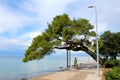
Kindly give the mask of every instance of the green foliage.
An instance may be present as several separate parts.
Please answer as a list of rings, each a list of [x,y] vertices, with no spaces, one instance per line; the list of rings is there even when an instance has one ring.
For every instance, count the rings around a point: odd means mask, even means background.
[[[54,52],[54,48],[58,47],[67,47],[61,43],[63,43],[63,42],[69,46],[73,47],[70,49],[74,49],[75,48],[80,49],[78,48],[78,44],[80,46],[81,41],[88,46],[91,46],[90,38],[92,39],[91,37],[95,37],[95,35],[96,35],[94,31],[92,31],[93,27],[94,26],[89,23],[89,20],[85,19],[75,19],[71,20],[67,14],[62,14],[64,15],[59,15],[53,18],[53,20],[50,25],[50,23],[48,23],[48,28],[40,35],[34,38],[31,45],[28,48],[25,53],[25,57],[24,57],[23,61],[26,62],[30,60],[39,59],[43,58],[45,55],[49,55]],[[73,43],[69,43],[69,41],[73,42]],[[77,42],[76,43],[75,45],[74,43]],[[94,39],[96,38],[92,38]],[[63,48],[65,49],[67,48]],[[79,44],[78,43],[79,41]]]
[[[115,59],[116,59],[116,57],[120,52],[120,45],[119,47],[120,43],[120,33],[119,32],[117,33],[112,33],[109,31],[105,31],[107,32],[103,32],[105,33],[101,35],[100,39],[102,43],[102,47],[101,45],[99,48],[100,53],[106,56],[107,58],[109,56]]]
[[[53,44],[47,41],[49,41],[49,40],[47,36],[43,36],[45,37],[38,35],[40,36],[38,36],[35,38],[33,40],[31,45],[28,49],[27,51],[26,49],[25,59],[24,57],[23,62],[27,62],[28,60],[39,59],[43,58],[45,56],[43,55],[48,55],[53,52],[52,48],[53,50]],[[44,35],[45,35],[45,34],[44,33]]]
[[[68,40],[72,39],[75,34],[75,32],[74,28],[63,28],[62,34],[63,38],[63,40],[68,41]]]
[[[105,61],[105,67],[107,68],[120,67],[120,60],[112,59],[108,59],[110,60]]]
[[[87,19],[80,18],[82,19],[79,19],[75,20],[77,19],[72,20],[72,27],[75,29],[76,35],[82,35],[86,38],[89,38],[89,36],[94,36],[95,38],[95,32],[93,31],[89,31],[93,29],[93,25],[91,25]]]
[[[114,68],[110,71],[106,72],[105,75],[106,80],[120,80],[120,67],[116,67]]]

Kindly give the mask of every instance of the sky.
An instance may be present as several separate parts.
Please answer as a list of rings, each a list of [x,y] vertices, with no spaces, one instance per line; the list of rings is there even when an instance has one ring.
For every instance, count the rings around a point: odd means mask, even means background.
[[[89,20],[91,24],[95,25],[95,8],[88,8],[88,6],[94,6],[96,5],[98,19],[97,20],[98,24],[98,28],[99,34],[103,33],[104,31],[109,30],[113,32],[119,32],[120,30],[120,21],[119,23],[120,15],[120,4],[119,6],[120,1],[118,0],[0,0],[0,55],[24,55],[25,51],[27,48],[31,43],[33,38],[38,35],[42,33],[46,28],[47,30],[47,23],[51,23],[52,19],[57,15],[61,15],[62,14],[67,13],[71,19],[74,18],[85,18]]]

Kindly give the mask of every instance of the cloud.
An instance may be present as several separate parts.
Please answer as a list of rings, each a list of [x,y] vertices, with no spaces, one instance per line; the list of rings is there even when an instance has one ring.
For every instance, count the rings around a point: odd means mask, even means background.
[[[33,38],[34,38],[39,35],[41,35],[41,32],[39,31],[31,31],[33,32],[29,32],[17,38],[19,40],[23,40],[20,42],[25,42],[25,44],[23,44],[27,47],[28,45],[29,47],[31,43]]]
[[[0,50],[4,50],[15,49],[13,48],[17,49],[21,49],[24,50],[29,46],[30,46],[31,43],[33,38],[36,37],[36,36],[41,34],[41,32],[37,31],[32,31],[34,32],[30,32],[22,35],[15,38],[9,39],[11,38],[0,37],[1,42],[0,40],[1,47],[0,45]]]
[[[18,29],[21,25],[21,23],[22,23],[20,18],[11,12],[5,9],[4,7],[0,6],[0,33],[4,32],[5,31],[12,30],[10,29],[16,30],[17,27]]]
[[[73,9],[68,9],[69,13],[71,13],[70,15],[73,17],[79,18],[78,17],[82,18],[86,18],[87,19],[94,25],[95,25],[95,12],[94,8],[92,9],[88,8],[88,6],[93,5],[93,7],[96,3],[97,10],[98,24],[99,29],[99,33],[102,33],[106,30],[110,30],[114,32],[119,32],[120,30],[120,26],[119,28],[120,24],[119,22],[120,14],[119,16],[120,12],[120,7],[119,3],[120,1],[118,0],[111,1],[107,0],[97,1],[82,1],[80,0],[79,2],[75,3],[73,3],[71,8]],[[79,5],[76,4],[78,3]]]
[[[0,5],[0,34],[2,34],[7,32],[12,33],[16,33],[20,31],[22,29],[29,26],[30,24],[34,24],[37,23],[33,21],[36,21],[34,17],[32,16],[28,16],[24,14],[19,12],[13,11],[6,7],[7,6]]]
[[[91,11],[87,8],[90,4],[91,5],[95,3],[92,1],[73,0],[59,0],[61,1],[52,0],[48,1],[50,0],[27,0],[25,1],[21,1],[21,3],[16,3],[18,4],[14,6],[17,6],[18,10],[14,11],[15,10],[11,10],[5,6],[1,5],[0,8],[0,27],[0,33],[3,33],[4,31],[8,31],[12,30],[12,32],[16,32],[20,30],[20,29],[25,27],[29,25],[27,24],[33,23],[34,25],[37,24],[42,26],[42,30],[41,31],[47,28],[47,22],[51,22],[52,18],[56,15],[63,14],[63,13],[67,13],[71,16],[69,17],[80,17],[89,19],[92,24],[95,24],[95,20],[94,19],[95,15],[94,14],[94,10],[91,10]],[[114,26],[114,24],[119,24],[119,16],[120,10],[119,1],[96,1],[98,14],[98,24],[102,25],[100,24],[102,23],[109,25],[109,27],[107,26],[108,30],[110,28],[111,30],[118,31],[118,29],[115,29],[111,26]],[[115,27],[119,28],[119,25],[115,25]],[[115,4],[118,7],[114,8]],[[10,4],[14,4],[14,2],[15,1],[12,1],[13,3]],[[113,10],[115,11],[110,11]],[[103,5],[104,3],[104,7]],[[101,30],[100,32],[102,32]]]
[[[30,3],[26,2],[22,5],[22,8],[28,10],[29,11],[37,14],[37,18],[36,19],[40,21],[39,23],[44,26],[45,29],[47,26],[48,21],[50,23],[54,16],[55,17],[57,15],[59,15],[65,13],[67,8],[68,8],[68,5],[73,2],[78,1],[76,0],[58,0],[60,1],[54,0],[49,0],[51,1],[47,0],[33,0],[35,1],[31,0],[28,2]]]
[[[102,0],[104,1],[98,1],[97,4],[98,17],[98,21],[101,23],[106,23],[107,26],[106,27],[107,29],[112,31],[113,32],[119,32],[120,30],[120,26],[119,28],[120,24],[119,21],[120,17],[119,13],[120,15],[120,7],[119,3],[120,1],[116,0],[112,1],[106,0]],[[105,26],[101,27],[104,28],[104,27]]]
[[[58,1],[54,0],[48,1],[49,0],[44,0],[38,1],[40,0],[33,0],[35,1],[31,0],[21,1],[21,3],[15,2],[17,1],[12,1],[11,3],[6,0],[6,3],[4,0],[4,4],[1,4],[0,7],[0,34],[7,33],[5,32],[13,33],[13,34],[18,32],[26,27],[28,28],[28,26],[32,24],[34,26],[38,26],[36,27],[41,28],[41,32],[42,31],[46,28],[47,28],[47,24],[49,21],[50,23],[52,19],[55,15],[59,15],[65,13],[65,9],[66,9],[68,4],[73,2],[76,0],[70,0],[62,1],[64,0]],[[8,4],[14,5],[12,6],[8,6]],[[39,24],[41,27],[38,27]]]
[[[108,30],[108,24],[103,22],[104,23],[99,23],[98,26],[98,33],[104,32]]]
[[[28,47],[30,44],[32,40],[32,38],[44,31],[47,27],[47,23],[50,23],[55,16],[58,15],[65,13],[67,13],[70,17],[71,18],[75,17],[76,18],[87,18],[94,26],[95,24],[95,16],[94,9],[88,9],[88,6],[94,4],[95,4],[95,2],[90,0],[86,1],[80,0],[41,0],[23,0],[19,1],[13,0],[14,1],[5,0],[3,4],[1,1],[0,6],[0,45],[1,43],[0,50],[14,49],[10,46],[14,44],[14,48],[20,49],[24,49]],[[103,33],[104,31],[109,30],[116,32],[116,31],[120,31],[120,25],[119,21],[120,17],[119,15],[120,13],[120,9],[119,0],[110,1],[106,0],[101,0],[103,1],[96,1],[97,10],[98,14],[98,23],[99,33]]]
[[[64,9],[67,3],[69,3],[69,1],[67,0],[63,5],[63,2],[61,1],[56,1],[54,0],[50,2],[46,0],[47,1],[43,0],[41,1],[37,0],[33,1],[31,0],[30,2],[26,1],[25,1],[22,3],[17,5],[18,9],[22,9],[21,11],[29,12],[29,14],[31,13],[36,14],[35,16],[27,15],[25,15],[26,13],[21,12],[17,10],[15,12],[14,9],[8,8],[8,6],[5,5],[1,5],[0,8],[0,15],[1,13],[0,18],[1,16],[0,21],[0,34],[4,37],[0,37],[0,38],[2,41],[0,42],[1,44],[0,50],[7,50],[12,48],[12,49],[14,48],[10,46],[13,45],[17,48],[19,49],[24,48],[25,48],[31,44],[32,38],[39,34],[41,30],[37,31],[28,32],[27,30],[29,29],[26,29],[24,34],[21,34],[22,33],[21,29],[23,28],[24,30],[26,26],[29,26],[29,24],[33,23],[33,26],[32,27],[36,26],[37,23],[37,27],[41,29],[44,28],[45,28],[45,23],[47,26],[47,22],[51,20],[49,19],[54,17],[52,16],[54,16],[61,13],[61,14],[64,13]],[[9,32],[15,34],[21,31],[20,35],[15,36],[15,38],[13,38],[14,36],[14,34],[12,38],[9,38],[9,36],[5,36],[1,34],[6,33],[8,32],[9,34]],[[39,23],[42,26],[38,27]],[[72,1],[74,0],[69,0]],[[9,8],[10,7],[12,6],[9,6]]]

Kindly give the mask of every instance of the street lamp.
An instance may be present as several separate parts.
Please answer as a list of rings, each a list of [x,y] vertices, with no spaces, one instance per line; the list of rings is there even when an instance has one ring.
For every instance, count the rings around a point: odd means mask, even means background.
[[[99,63],[99,56],[98,43],[98,29],[97,16],[97,11],[96,6],[88,6],[88,8],[94,8],[95,10],[95,14],[96,26],[96,46],[97,58],[97,66],[98,76],[100,76],[100,72]]]

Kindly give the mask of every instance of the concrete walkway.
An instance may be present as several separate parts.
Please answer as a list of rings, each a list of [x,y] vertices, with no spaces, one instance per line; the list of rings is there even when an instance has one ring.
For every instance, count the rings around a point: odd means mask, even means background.
[[[58,72],[51,74],[40,77],[42,76],[40,76],[32,78],[31,80],[101,80],[101,76],[99,77],[97,76],[96,69],[85,69],[83,70],[76,70],[78,71],[74,70],[70,70]]]
[[[102,78],[101,74],[102,76],[102,71],[100,71],[100,76],[99,78],[97,72],[96,68],[93,69],[89,69],[79,70],[79,73],[72,77],[70,77],[72,78],[67,80],[101,80]]]
[[[102,76],[98,77],[96,67],[92,64],[88,64],[90,65],[86,64],[81,65],[84,66],[86,65],[86,67],[81,68],[83,69],[77,70],[73,70],[75,69],[68,70],[57,72],[43,76],[38,76],[31,79],[29,80],[101,80],[102,78]],[[102,71],[100,68],[100,75],[102,75]],[[93,66],[95,67],[90,67]]]
[[[88,74],[85,80],[101,80],[102,78],[102,69],[100,72],[100,76],[98,76],[98,73],[96,69],[95,70],[93,74]]]

